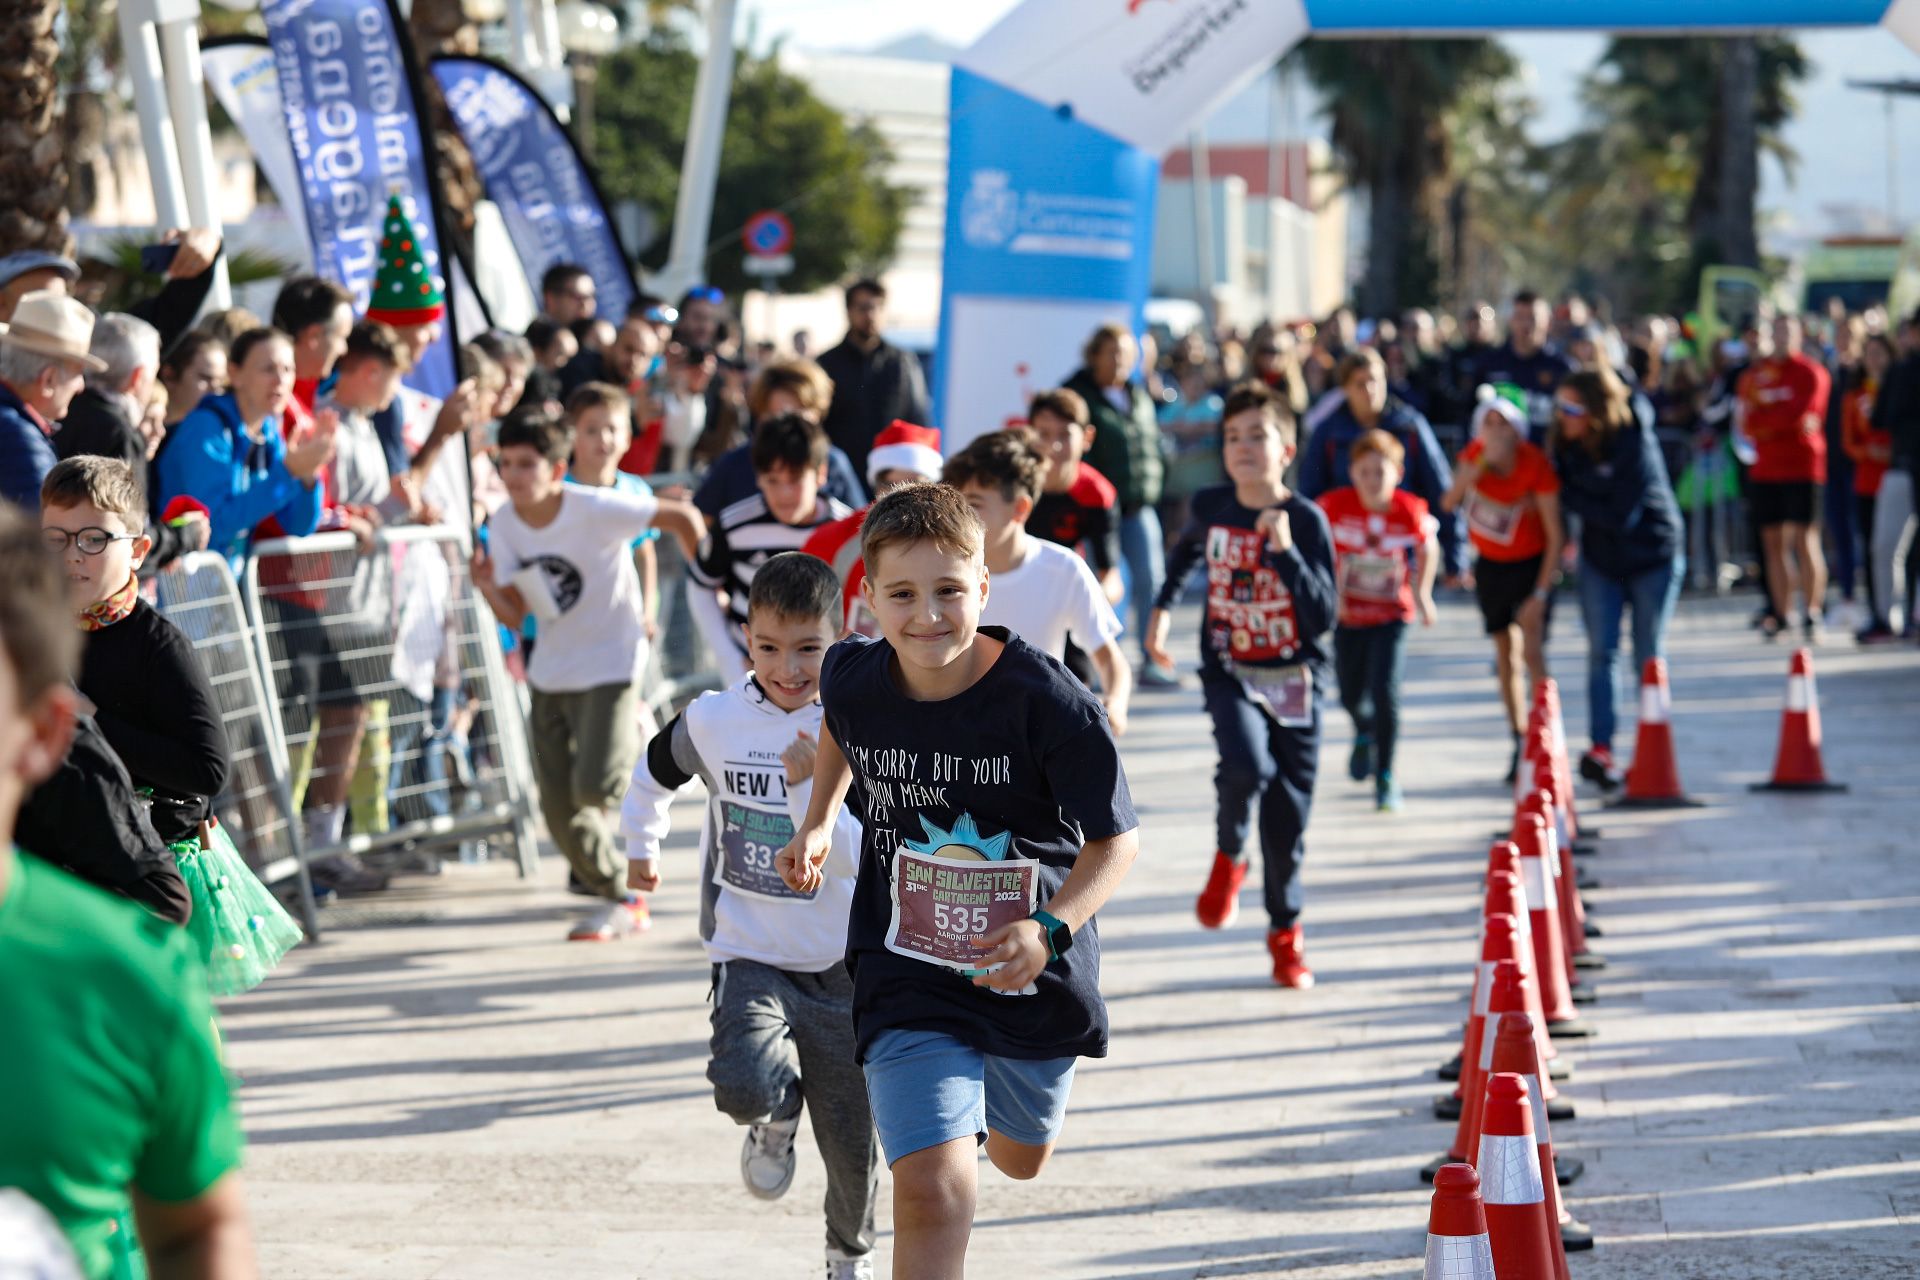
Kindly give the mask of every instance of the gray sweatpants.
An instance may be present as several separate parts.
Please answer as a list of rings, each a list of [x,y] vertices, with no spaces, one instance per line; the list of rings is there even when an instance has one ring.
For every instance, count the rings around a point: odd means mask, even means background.
[[[878,1147],[863,1072],[857,1062],[851,1012],[852,983],[843,964],[820,973],[791,972],[743,959],[715,964],[711,1056],[707,1072],[718,1109],[743,1126],[796,1116],[805,1103],[828,1177],[825,1210],[828,1246],[850,1256],[864,1255],[875,1247]]]

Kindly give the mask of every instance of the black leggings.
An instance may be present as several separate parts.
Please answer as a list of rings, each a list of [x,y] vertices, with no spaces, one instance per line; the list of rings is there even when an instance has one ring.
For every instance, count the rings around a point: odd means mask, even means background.
[[[1334,637],[1336,672],[1341,703],[1354,722],[1356,732],[1372,738],[1376,777],[1384,777],[1392,773],[1400,716],[1400,696],[1408,623],[1398,621],[1370,627],[1338,627]]]

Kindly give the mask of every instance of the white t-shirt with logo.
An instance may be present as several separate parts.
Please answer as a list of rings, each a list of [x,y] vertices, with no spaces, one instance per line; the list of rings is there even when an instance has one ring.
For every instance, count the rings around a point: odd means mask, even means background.
[[[990,574],[988,598],[980,619],[982,624],[1007,627],[1035,648],[1057,659],[1063,658],[1069,635],[1078,647],[1092,654],[1119,636],[1123,627],[1091,569],[1077,552],[1030,535],[1026,560],[1015,570]]]
[[[573,692],[636,680],[645,664],[646,648],[640,588],[630,546],[652,524],[658,505],[653,496],[565,483],[559,515],[544,528],[530,528],[509,504],[498,509],[489,524],[489,549],[497,585],[517,587],[540,623],[528,674],[529,684],[544,692]]]

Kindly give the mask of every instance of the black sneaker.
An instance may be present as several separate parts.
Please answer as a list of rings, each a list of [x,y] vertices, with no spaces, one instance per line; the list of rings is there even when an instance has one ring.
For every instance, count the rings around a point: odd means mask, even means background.
[[[1884,622],[1876,622],[1856,634],[1855,638],[1857,643],[1863,646],[1874,646],[1895,643],[1900,637]]]
[[[1579,763],[1579,774],[1586,780],[1598,786],[1604,791],[1609,792],[1619,787],[1622,779],[1613,761],[1610,750],[1606,748],[1594,747],[1584,754]]]
[[[1513,786],[1517,782],[1523,751],[1524,741],[1521,736],[1516,735],[1513,739],[1512,755],[1509,766],[1503,781],[1509,786]]]

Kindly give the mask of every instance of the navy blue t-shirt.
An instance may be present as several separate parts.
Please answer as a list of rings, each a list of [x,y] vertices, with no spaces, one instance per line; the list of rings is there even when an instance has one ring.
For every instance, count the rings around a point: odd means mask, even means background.
[[[1223,674],[1227,662],[1246,667],[1279,667],[1304,662],[1316,667],[1315,678],[1323,684],[1328,673],[1328,639],[1338,612],[1330,525],[1318,505],[1293,492],[1278,507],[1288,513],[1293,545],[1284,553],[1275,553],[1256,527],[1261,511],[1241,505],[1231,484],[1203,489],[1191,499],[1189,520],[1167,556],[1167,573],[1155,608],[1170,609],[1179,601],[1189,575],[1204,559],[1207,569],[1207,597],[1200,632],[1202,674]]]
[[[957,971],[889,949],[895,853],[904,843],[924,853],[961,843],[983,860],[1032,859],[1038,863],[1038,906],[1044,907],[1064,883],[1084,843],[1123,834],[1138,826],[1120,759],[1101,704],[1059,663],[998,626],[979,630],[1006,646],[996,661],[972,686],[948,700],[919,701],[904,694],[894,673],[894,652],[888,642],[853,635],[831,647],[820,675],[825,724],[853,770],[849,802],[863,826],[860,866],[849,923],[847,960],[854,982],[853,1016],[861,1057],[881,1031],[900,1027],[944,1032],[985,1053],[1019,1060],[1105,1055],[1109,1022],[1098,986],[1100,947],[1095,921],[1079,929],[1067,954],[1047,965],[1031,994],[1010,995],[978,986]]]

